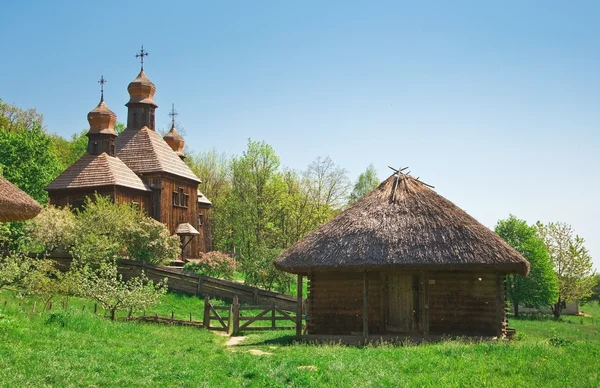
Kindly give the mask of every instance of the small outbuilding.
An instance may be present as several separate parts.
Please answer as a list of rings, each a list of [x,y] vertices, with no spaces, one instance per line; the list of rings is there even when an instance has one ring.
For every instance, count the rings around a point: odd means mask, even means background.
[[[283,253],[274,263],[278,269],[298,275],[298,290],[301,291],[303,277],[308,277],[308,295],[304,313],[307,318],[307,339],[330,339],[349,335],[355,338],[434,338],[445,335],[503,337],[506,333],[506,315],[505,276],[512,273],[528,274],[530,264],[515,250],[491,230],[478,222],[454,204],[435,192],[432,187],[408,175],[398,172],[387,179],[377,188]],[[302,334],[298,319],[297,336]]]

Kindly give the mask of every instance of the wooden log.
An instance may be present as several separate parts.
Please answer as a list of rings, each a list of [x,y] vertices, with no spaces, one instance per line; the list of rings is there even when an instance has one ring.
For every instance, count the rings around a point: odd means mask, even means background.
[[[211,310],[210,299],[208,295],[205,296],[204,309],[204,316],[203,323],[204,321],[204,326],[206,329],[210,329],[210,314]]]
[[[302,303],[303,281],[303,276],[300,274],[298,274],[297,279],[297,286],[296,309],[296,336],[300,336],[302,332]]]
[[[237,296],[234,296],[233,301],[232,309],[233,321],[233,329],[232,334],[237,334],[238,333],[240,329],[239,324],[240,313],[239,306],[239,301]]]
[[[363,284],[363,313],[362,311],[363,318],[363,335],[365,342],[369,334],[369,322],[368,315],[369,309],[368,292],[369,280],[367,271],[364,271]]]
[[[424,291],[423,292],[423,334],[428,336],[429,332],[429,328],[430,322],[429,313],[429,273],[430,272],[426,271],[422,274]]]
[[[227,333],[230,334],[231,334],[231,327],[233,311],[233,305],[230,305],[229,308],[228,320],[227,325]]]
[[[273,301],[272,306],[271,312],[272,324],[271,326],[274,330],[276,326],[276,309],[275,304]]]
[[[503,329],[502,324],[504,319],[503,318],[504,312],[503,314],[504,306],[502,302],[501,287],[501,274],[497,272],[496,277],[496,316],[497,320],[496,325],[497,337],[502,339],[504,332],[503,334]]]

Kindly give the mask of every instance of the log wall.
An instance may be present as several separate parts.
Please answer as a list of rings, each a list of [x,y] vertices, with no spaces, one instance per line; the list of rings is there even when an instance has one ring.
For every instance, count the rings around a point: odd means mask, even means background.
[[[497,273],[469,273],[447,272],[429,272],[429,328],[431,333],[438,334],[478,335],[495,336],[507,318],[504,309],[505,303],[504,278],[501,274],[500,289],[497,293]]]
[[[363,272],[320,272],[310,274],[308,278],[309,284],[308,291],[309,309],[308,334],[343,334],[362,333],[363,327]],[[379,273],[369,273],[369,286],[368,290],[369,304],[369,333],[375,334],[383,332],[383,327],[381,305],[381,283]]]

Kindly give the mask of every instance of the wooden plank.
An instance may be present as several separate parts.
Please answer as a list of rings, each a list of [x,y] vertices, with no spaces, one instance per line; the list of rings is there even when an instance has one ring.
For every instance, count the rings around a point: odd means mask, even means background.
[[[504,304],[502,303],[501,286],[501,279],[502,275],[498,272],[496,275],[496,310],[497,320],[496,324],[497,334],[498,339],[503,337],[503,327],[502,327],[504,312]]]
[[[240,326],[240,330],[242,330],[247,327],[254,322],[265,316],[270,310],[271,309],[268,309],[263,311],[254,317],[249,317],[248,321],[242,325]],[[244,320],[243,316],[238,319],[240,320]]]
[[[285,327],[277,327],[274,329],[270,327],[249,327],[244,329],[244,331],[265,331],[270,330],[268,331],[275,330],[292,330],[296,327],[292,326],[289,326]]]
[[[284,318],[291,320],[289,321],[295,322],[295,317],[292,316],[285,311],[281,309],[276,306],[275,309],[276,307],[277,312],[278,312],[284,316],[282,317],[286,317]]]
[[[233,302],[233,307],[232,311],[233,317],[233,334],[237,334],[239,331],[239,317],[240,319],[239,304],[238,297],[234,295]]]
[[[210,329],[210,299],[208,295],[205,298],[204,305],[205,303],[204,310],[204,316],[203,323],[204,321],[204,326],[206,329]]]
[[[240,315],[239,320],[242,321],[246,321],[250,320],[255,321],[266,321],[277,320],[275,321],[284,320],[290,320],[290,318],[281,316],[276,316],[274,317],[270,316],[266,316],[259,318],[254,317],[250,316],[245,317]],[[295,322],[295,318],[291,320],[293,321],[291,322]],[[270,311],[272,310],[267,310],[267,314]]]
[[[303,281],[303,276],[300,274],[298,274],[297,278],[297,282],[296,317],[296,336],[300,336],[302,332],[302,303]]]
[[[216,316],[215,318],[217,319],[223,328],[227,328],[227,326],[224,322],[224,321],[217,311],[211,304],[210,306],[212,311]]]
[[[363,281],[363,314],[362,312],[363,318],[363,336],[366,340],[368,336],[369,332],[369,326],[368,313],[369,309],[368,296],[368,283],[369,285],[368,273],[369,272],[365,271]]]
[[[429,332],[429,272],[425,271],[423,274],[424,291],[423,294],[423,334],[428,336]]]

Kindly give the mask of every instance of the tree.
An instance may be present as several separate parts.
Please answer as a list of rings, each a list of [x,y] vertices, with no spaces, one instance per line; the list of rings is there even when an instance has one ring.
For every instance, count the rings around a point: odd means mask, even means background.
[[[380,182],[373,164],[370,164],[364,172],[360,174],[357,181],[354,186],[349,198],[349,205],[355,202],[374,189],[378,186]]]
[[[187,153],[186,162],[201,181],[200,188],[202,192],[212,203],[209,220],[213,249],[223,251],[231,251],[232,229],[229,220],[228,196],[230,195],[232,187],[232,177],[231,158],[224,153],[219,153],[215,148],[209,151],[198,153]]]
[[[555,302],[558,295],[558,281],[553,269],[551,260],[544,242],[538,235],[536,227],[527,225],[526,221],[518,219],[514,215],[510,215],[508,219],[498,221],[494,231],[527,259],[530,264],[530,273],[526,277],[516,274],[507,276],[507,296],[514,307],[515,316],[519,316],[519,305],[523,305],[535,307],[548,306]]]
[[[558,222],[545,225],[539,222],[536,225],[540,236],[544,241],[553,262],[554,269],[557,275],[559,289],[558,296],[552,306],[553,313],[556,318],[560,317],[563,308],[567,301],[572,302],[577,301],[591,295],[592,289],[594,285],[594,275],[592,259],[584,245],[585,240],[582,237],[575,235],[571,226],[565,223]]]
[[[596,273],[593,277],[593,281],[595,284],[592,289],[591,291],[591,295],[589,297],[585,298],[584,297],[585,302],[595,301],[599,303],[600,303],[600,274]]]
[[[34,128],[43,128],[43,115],[37,112],[35,108],[24,110],[14,105],[5,103],[0,98],[0,129],[9,132],[27,130],[31,130]]]
[[[50,137],[52,145],[52,151],[56,156],[60,162],[62,170],[64,170],[70,166],[86,153],[87,149],[88,141],[86,134],[88,130],[84,130],[78,134],[73,134],[69,140],[68,140],[57,134],[51,134]]]
[[[3,176],[40,203],[46,203],[49,198],[44,188],[62,171],[62,167],[56,155],[52,152],[51,141],[39,126],[28,130],[14,131],[10,132],[0,129],[0,163],[3,167]]]
[[[99,269],[92,271],[87,266],[80,270],[85,274],[81,278],[81,283],[80,288],[82,296],[96,300],[102,305],[104,309],[110,312],[110,319],[114,321],[117,309],[143,310],[157,303],[167,290],[167,278],[155,285],[151,279],[150,281],[142,271],[141,277],[133,277],[126,281],[123,281],[122,276],[117,273],[117,267],[114,265],[105,265]]]

